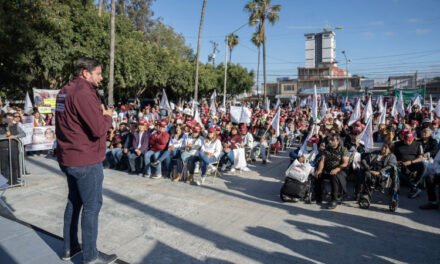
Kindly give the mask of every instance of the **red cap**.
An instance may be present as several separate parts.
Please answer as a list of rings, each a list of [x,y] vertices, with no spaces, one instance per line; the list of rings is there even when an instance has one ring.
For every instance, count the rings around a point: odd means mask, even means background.
[[[353,129],[352,132],[354,135],[359,135],[362,131],[363,130],[359,127],[357,127]]]
[[[217,132],[221,132],[221,127],[219,126],[217,126],[216,129]]]
[[[356,121],[355,124],[357,126],[361,126],[362,125],[361,121]]]
[[[121,105],[120,108],[121,111],[126,111],[127,109],[127,107],[125,105]]]
[[[143,119],[141,119],[138,124],[141,126],[146,126],[147,125],[147,121]]]
[[[406,141],[410,141],[414,140],[414,136],[413,133],[409,132],[405,134],[404,135],[404,140]]]
[[[439,124],[439,120],[437,119],[436,119],[432,121],[432,124],[438,125]]]
[[[314,143],[318,144],[319,143],[319,139],[315,136],[312,136],[308,141],[308,143],[313,144]]]
[[[199,133],[201,130],[202,129],[198,126],[196,126],[193,128],[193,132],[195,132]]]
[[[405,127],[402,131],[401,129],[400,135],[404,136],[406,134],[411,132],[406,128]]]
[[[211,127],[209,128],[208,129],[208,133],[215,133],[216,132],[216,128],[215,127]]]
[[[411,120],[410,124],[411,122],[411,125],[418,125],[419,124],[418,120],[413,120],[415,119]]]
[[[162,129],[163,128],[167,126],[167,123],[162,121],[162,123],[161,121],[159,125]]]

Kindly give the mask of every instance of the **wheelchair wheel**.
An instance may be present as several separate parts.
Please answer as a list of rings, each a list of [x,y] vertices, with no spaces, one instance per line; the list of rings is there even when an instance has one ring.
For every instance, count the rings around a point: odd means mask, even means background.
[[[368,209],[370,207],[371,201],[370,203],[370,198],[366,195],[364,195],[359,198],[359,204],[360,208],[364,209]]]

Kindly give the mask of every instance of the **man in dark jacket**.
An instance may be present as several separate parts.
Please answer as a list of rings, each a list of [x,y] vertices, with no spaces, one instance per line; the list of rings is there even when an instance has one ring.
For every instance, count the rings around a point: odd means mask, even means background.
[[[110,263],[116,260],[117,255],[104,255],[97,250],[98,218],[102,202],[103,167],[102,163],[105,157],[107,132],[112,124],[112,109],[106,109],[101,103],[96,91],[102,80],[102,68],[99,62],[90,58],[80,58],[75,65],[75,78],[62,88],[57,96],[56,105],[56,121],[57,151],[58,161],[62,171],[66,174],[69,192],[64,217],[64,249],[63,260],[69,260],[82,250],[78,241],[78,230],[79,216],[82,208],[81,230],[82,238],[83,263]]]
[[[132,144],[130,150],[130,154],[128,154],[128,159],[129,163],[130,173],[136,173],[136,171],[135,160],[139,157],[143,156],[148,151],[150,134],[146,131],[147,126],[147,122],[145,120],[141,120],[138,125],[138,131],[133,134]]]

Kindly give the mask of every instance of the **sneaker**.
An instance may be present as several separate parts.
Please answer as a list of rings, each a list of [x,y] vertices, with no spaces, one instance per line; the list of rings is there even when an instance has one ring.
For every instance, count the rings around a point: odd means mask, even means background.
[[[64,251],[63,255],[62,255],[61,259],[65,261],[69,261],[70,260],[80,253],[82,250],[80,245],[78,245],[78,246],[70,250],[68,250]]]
[[[101,253],[103,252],[98,252],[98,256],[95,260],[87,262],[82,262],[85,264],[109,264],[113,263],[117,260],[117,256],[116,254],[108,255]]]
[[[211,172],[215,172],[217,169],[217,167],[211,164],[209,165],[209,169]]]
[[[230,171],[232,173],[233,173],[237,170],[235,168],[231,168]]]
[[[420,196],[421,192],[421,190],[417,188],[408,195],[408,198],[413,199],[418,198],[416,197]]]
[[[338,204],[337,201],[333,200],[329,203],[328,208],[329,209],[331,210],[336,208]]]
[[[247,167],[243,167],[241,170],[245,172],[249,172],[251,170]]]
[[[150,178],[154,179],[158,179],[162,178],[162,175],[161,175],[157,174],[159,175],[154,175]]]
[[[425,210],[434,210],[439,208],[439,205],[437,203],[433,203],[429,202],[429,203],[419,206],[420,209]]]
[[[202,176],[201,179],[201,184],[203,185],[205,181],[205,176]]]

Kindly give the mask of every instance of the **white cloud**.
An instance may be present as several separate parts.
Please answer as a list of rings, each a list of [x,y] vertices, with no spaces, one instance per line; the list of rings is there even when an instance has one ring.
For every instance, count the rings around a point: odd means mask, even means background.
[[[366,39],[373,39],[375,35],[373,32],[367,31],[365,32],[361,32],[361,36]]]
[[[367,24],[370,26],[384,26],[385,22],[384,24],[384,21],[372,21]]]
[[[396,32],[390,31],[386,31],[388,32],[384,32],[383,35],[387,37],[392,37],[396,36]]]
[[[407,23],[412,24],[416,24],[422,21],[420,20],[422,19],[416,18],[409,18],[408,20],[407,18]]]
[[[417,35],[423,35],[427,34],[431,32],[431,29],[421,28],[417,28],[419,29],[415,29],[417,30],[415,31]]]

